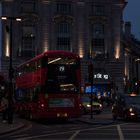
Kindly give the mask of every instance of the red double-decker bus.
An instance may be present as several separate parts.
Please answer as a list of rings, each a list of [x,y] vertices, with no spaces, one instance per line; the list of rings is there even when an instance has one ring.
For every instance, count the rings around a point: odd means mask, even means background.
[[[41,54],[24,63],[17,67],[16,72],[16,90],[15,94],[16,102],[16,109],[18,112],[22,117],[26,117],[31,119],[50,118],[67,118],[80,117],[80,83],[81,79],[80,74],[80,58],[78,55],[71,52],[64,51],[58,50],[60,51],[57,50],[53,51],[48,51]]]

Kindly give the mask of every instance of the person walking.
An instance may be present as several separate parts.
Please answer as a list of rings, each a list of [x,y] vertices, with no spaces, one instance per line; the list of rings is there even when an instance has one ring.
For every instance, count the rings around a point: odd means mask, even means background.
[[[3,96],[1,100],[1,105],[0,105],[2,113],[2,119],[3,123],[7,122],[8,117],[7,119],[8,115],[8,100],[6,96]]]

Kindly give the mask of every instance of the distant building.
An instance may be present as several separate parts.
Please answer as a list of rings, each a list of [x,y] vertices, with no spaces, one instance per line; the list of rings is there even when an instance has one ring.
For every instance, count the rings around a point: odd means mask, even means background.
[[[4,16],[18,17],[22,18],[22,23],[17,23],[16,21],[12,21],[13,23],[13,66],[14,68],[19,64],[26,60],[31,58],[42,52],[49,50],[66,50],[77,53],[80,55],[82,62],[82,85],[84,88],[85,84],[90,84],[88,80],[88,67],[89,63],[93,63],[93,83],[96,88],[96,92],[104,94],[113,92],[122,93],[124,92],[124,79],[125,75],[124,70],[125,63],[124,58],[124,50],[123,46],[121,42],[122,38],[123,18],[123,11],[126,4],[125,0],[85,0],[42,0],[23,0],[13,1],[15,0],[8,2],[2,2],[3,9],[1,14]],[[8,21],[2,21],[3,24],[2,41],[3,48],[2,53],[2,58],[1,60],[2,64],[1,68],[3,72],[8,73],[9,50],[9,34],[5,30],[6,25],[10,25]]]
[[[139,94],[140,92],[140,41],[139,41],[134,37],[135,36],[131,34],[131,24],[130,22],[126,22],[124,27],[125,27],[124,33],[123,36],[122,43],[124,47],[125,63],[125,75],[124,79],[125,87],[125,92],[128,93],[134,92]]]

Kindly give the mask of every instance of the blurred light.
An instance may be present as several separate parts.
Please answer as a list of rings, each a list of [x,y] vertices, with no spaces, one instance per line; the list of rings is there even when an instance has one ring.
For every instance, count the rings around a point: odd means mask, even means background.
[[[6,47],[5,52],[5,56],[8,57],[10,56],[10,38],[9,33],[6,33],[6,43],[5,41]]]
[[[131,116],[134,116],[136,114],[134,113],[130,113]]]
[[[81,35],[80,33],[78,45],[79,47],[79,54],[80,58],[83,58],[84,54],[83,50],[84,46],[82,33]]]
[[[129,95],[132,96],[138,96],[133,92]]]
[[[91,107],[91,105],[89,104],[87,104],[87,107]]]
[[[11,17],[2,16],[1,19],[4,20],[11,20],[22,21],[22,19],[21,18]]]
[[[4,90],[6,88],[3,86],[1,86],[1,89]]]
[[[21,21],[23,19],[19,18],[16,18],[16,21]]]
[[[80,54],[80,58],[83,58],[83,54]]]
[[[116,51],[115,56],[116,59],[119,59],[120,55],[120,48],[118,47],[116,47]]]
[[[44,104],[39,105],[42,107],[44,107]]]
[[[66,113],[64,113],[64,116],[67,117],[69,115]]]
[[[49,62],[48,63],[48,64],[53,63],[62,59],[63,58],[58,58],[53,60]]]
[[[100,108],[102,108],[102,104],[100,104]]]
[[[140,58],[136,59],[135,58],[135,62],[140,61]]]
[[[60,117],[60,115],[61,114],[57,113],[57,117]]]
[[[129,108],[129,111],[132,112],[133,110],[133,108]]]
[[[7,17],[1,17],[2,20],[7,20]]]
[[[135,82],[136,87],[137,86],[137,82]]]

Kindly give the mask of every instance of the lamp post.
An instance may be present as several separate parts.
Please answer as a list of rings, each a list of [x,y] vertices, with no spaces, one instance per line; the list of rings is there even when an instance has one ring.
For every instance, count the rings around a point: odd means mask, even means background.
[[[88,71],[89,81],[91,85],[91,89],[90,100],[90,106],[91,104],[90,113],[90,118],[93,119],[93,64],[91,61],[90,64],[88,66]]]
[[[139,65],[140,59],[139,58],[135,60],[136,64],[136,84],[135,82],[136,86],[135,84],[136,88],[136,92],[138,95],[139,91]]]
[[[12,22],[15,21],[21,21],[21,20],[20,18],[12,17],[1,17],[2,20],[8,20],[9,22],[9,26],[6,26],[6,30],[9,34],[10,36],[9,51],[9,69],[8,73],[9,71],[8,75],[9,73],[8,79],[9,77],[8,92],[8,123],[11,124],[13,123],[13,77],[14,79],[13,72],[14,74],[13,63],[12,65],[13,61],[13,51],[12,53],[13,49],[13,44],[12,42],[13,38],[12,31],[13,33],[12,26]]]

